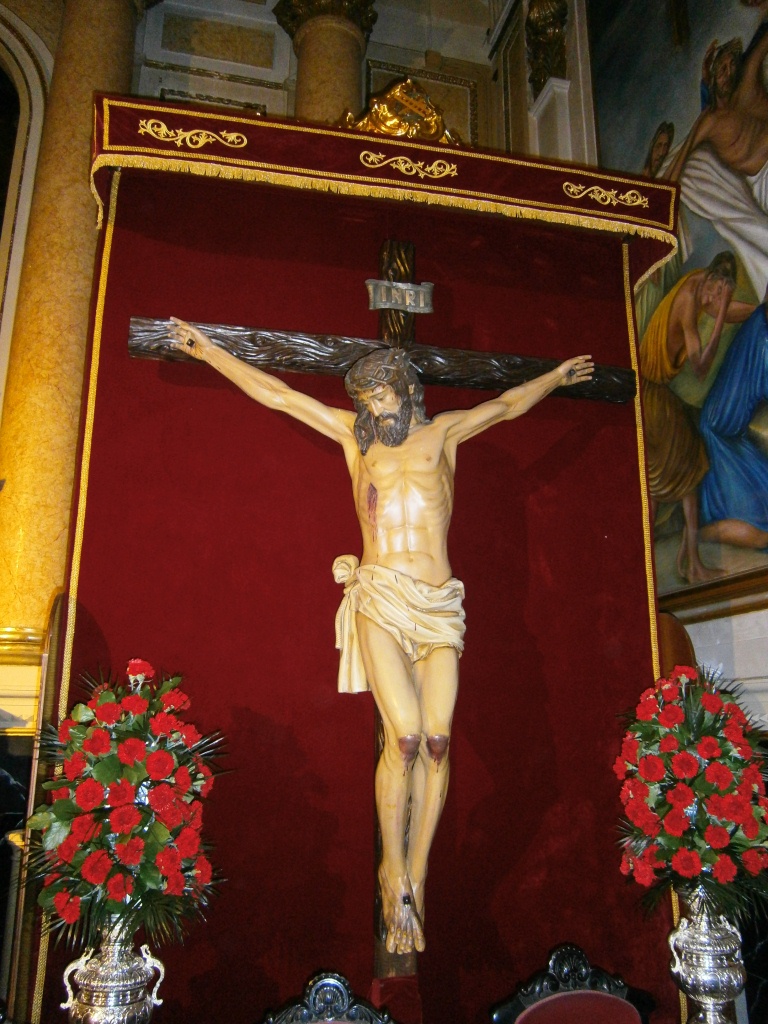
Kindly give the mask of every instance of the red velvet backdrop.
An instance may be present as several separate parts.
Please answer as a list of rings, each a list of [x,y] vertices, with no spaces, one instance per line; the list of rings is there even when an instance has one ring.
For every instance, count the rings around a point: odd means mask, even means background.
[[[75,546],[77,608],[70,671],[122,666],[133,655],[184,675],[197,727],[227,734],[230,754],[205,811],[216,864],[227,879],[205,925],[195,927],[185,945],[160,951],[169,968],[158,1021],[250,1022],[297,991],[317,968],[339,970],[362,995],[371,983],[373,875],[373,709],[370,695],[339,696],[333,620],[342,593],[329,572],[336,554],[360,551],[350,487],[340,450],[308,429],[258,406],[205,366],[131,360],[126,349],[129,317],[136,315],[365,336],[377,335],[377,313],[368,312],[364,279],[376,275],[380,243],[389,237],[416,243],[417,280],[433,280],[435,313],[417,320],[419,342],[556,357],[589,352],[600,362],[630,366],[621,241],[619,236],[426,206],[138,170],[124,171],[117,195],[103,306],[93,427],[81,547]],[[489,1007],[545,961],[550,947],[567,939],[581,944],[593,961],[652,991],[659,1002],[658,1024],[679,1020],[676,995],[668,978],[664,915],[643,919],[636,890],[618,873],[618,783],[611,771],[622,731],[617,715],[633,703],[653,676],[635,407],[551,397],[521,419],[478,436],[460,449],[451,544],[453,572],[466,582],[467,639],[453,739],[451,791],[432,855],[427,896],[427,949],[418,962],[426,1023],[486,1021]],[[341,380],[292,375],[287,382],[332,404],[347,404]],[[433,388],[426,395],[430,412],[477,403],[483,393]],[[51,958],[44,1017],[61,995],[59,955]]]

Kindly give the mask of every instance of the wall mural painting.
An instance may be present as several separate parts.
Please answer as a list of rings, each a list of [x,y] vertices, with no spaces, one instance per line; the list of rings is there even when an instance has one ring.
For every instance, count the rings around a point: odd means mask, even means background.
[[[678,254],[638,288],[635,298],[652,510],[655,518],[655,552],[659,595],[701,594],[703,584],[715,599],[740,580],[755,589],[768,579],[768,323],[765,304],[768,267],[768,2],[750,0],[673,0],[668,4],[647,4],[646,0],[627,0],[616,13],[597,15],[592,27],[596,102],[603,166],[679,181],[682,190]]]

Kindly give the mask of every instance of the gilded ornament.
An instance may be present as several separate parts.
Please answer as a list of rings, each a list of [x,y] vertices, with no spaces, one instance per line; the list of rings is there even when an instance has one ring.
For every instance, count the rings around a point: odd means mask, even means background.
[[[315,17],[323,15],[330,15],[344,18],[356,25],[368,40],[378,15],[374,8],[374,0],[279,0],[272,11],[281,28],[292,38],[303,24]]]
[[[634,188],[618,196],[616,189],[607,190],[598,185],[584,186],[566,182],[563,186],[563,190],[569,198],[574,199],[592,198],[603,206],[620,204],[628,206],[637,206],[648,207],[648,200]]]
[[[460,144],[460,139],[445,126],[442,113],[431,101],[428,95],[410,77],[394,84],[384,91],[371,97],[368,111],[358,120],[349,112],[342,122],[343,126],[370,133],[393,137],[404,137],[450,144]]]
[[[535,100],[550,77],[566,78],[566,57],[565,32],[568,10],[567,0],[530,0],[525,26],[527,56],[530,68],[529,82],[532,89]]]
[[[248,145],[247,137],[240,133],[224,131],[220,133],[213,132],[206,129],[194,129],[190,130],[170,129],[160,119],[141,119],[139,125],[138,134],[148,134],[161,142],[173,142],[179,147],[185,145],[192,149],[199,149],[208,144],[218,142],[231,148],[242,148]]]
[[[383,153],[376,154],[369,151],[363,151],[360,155],[360,160],[367,168],[380,168],[389,164],[402,173],[409,176],[417,175],[421,178],[429,177],[434,179],[450,176],[457,176],[457,166],[442,159],[435,160],[432,164],[425,166],[423,161],[413,161],[404,154],[386,159]]]

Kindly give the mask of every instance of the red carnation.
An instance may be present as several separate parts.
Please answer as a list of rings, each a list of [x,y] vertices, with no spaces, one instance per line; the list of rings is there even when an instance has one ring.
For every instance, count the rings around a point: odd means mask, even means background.
[[[699,763],[696,757],[686,751],[681,751],[672,757],[671,764],[673,774],[680,779],[695,777],[699,769]]]
[[[626,804],[629,799],[639,799],[644,800],[649,794],[649,787],[637,777],[627,779],[622,787],[621,794],[621,801]]]
[[[652,885],[655,879],[655,875],[652,866],[645,861],[639,859],[635,861],[633,869],[633,876],[638,883],[646,887]]]
[[[670,753],[679,749],[679,741],[672,733],[668,733],[660,740],[659,748],[661,753]]]
[[[134,866],[139,864],[142,858],[144,847],[144,840],[140,837],[133,837],[122,843],[116,843],[115,848],[115,854],[118,860],[123,864],[127,866]]]
[[[111,748],[111,739],[109,734],[105,729],[99,728],[95,728],[83,742],[82,746],[85,751],[95,756],[100,756],[109,753]]]
[[[80,751],[76,751],[71,758],[64,760],[63,765],[63,771],[68,780],[73,781],[79,777],[86,768],[87,762],[84,754]]]
[[[71,863],[75,855],[78,851],[80,843],[76,837],[71,833],[61,842],[57,848],[57,854],[60,860],[65,863]]]
[[[689,666],[676,665],[671,673],[670,678],[681,682],[685,681],[694,682],[697,678],[697,673],[695,669]]]
[[[200,741],[202,735],[193,724],[186,724],[181,726],[180,730],[184,744],[188,748],[190,748]]]
[[[191,775],[188,768],[186,766],[182,766],[176,769],[174,779],[175,787],[179,793],[184,794],[191,788]]]
[[[121,716],[122,712],[120,704],[113,701],[97,704],[94,710],[95,715],[98,721],[102,722],[109,725],[113,725],[118,721]]]
[[[170,830],[174,829],[181,825],[184,819],[182,809],[183,803],[174,800],[174,802],[155,811],[156,819]]]
[[[706,781],[713,785],[720,790],[725,790],[733,783],[734,779],[732,772],[727,766],[718,762],[712,762],[707,767],[704,774]]]
[[[200,838],[199,833],[193,828],[188,826],[183,828],[176,839],[176,846],[182,858],[188,858],[193,856],[198,852],[200,845]]]
[[[736,865],[729,855],[721,854],[712,869],[713,878],[721,883],[727,883],[733,881],[737,874],[737,869]]]
[[[650,782],[656,782],[660,781],[664,778],[665,772],[664,762],[657,755],[649,754],[640,759],[638,771],[641,777]]]
[[[636,717],[641,721],[651,721],[659,711],[659,706],[658,701],[655,696],[642,699],[637,706],[636,711]]]
[[[621,757],[625,760],[636,765],[639,749],[639,741],[637,737],[631,733],[627,733],[624,737],[622,742]]]
[[[183,895],[186,882],[184,875],[180,872],[175,872],[169,875],[164,888],[164,892],[169,895],[175,895],[179,896]]]
[[[148,755],[146,762],[146,767],[149,777],[153,780],[160,780],[168,778],[173,771],[175,763],[172,755],[167,750],[158,750]]]
[[[628,819],[643,831],[647,835],[654,837],[658,834],[660,827],[660,822],[658,816],[648,808],[644,801],[638,800],[630,800],[627,804],[625,809]]]
[[[150,718],[149,723],[150,731],[156,736],[162,736],[169,735],[175,731],[179,731],[181,727],[181,722],[174,716],[162,710]]]
[[[696,851],[681,848],[672,856],[671,863],[672,868],[681,876],[687,878],[692,878],[701,873],[702,865],[699,855]]]
[[[619,780],[623,780],[627,773],[627,767],[626,762],[622,756],[617,756],[613,765],[613,771]]]
[[[680,808],[674,808],[667,813],[663,820],[663,825],[664,829],[669,835],[680,836],[689,829],[690,824],[686,815]]]
[[[71,719],[66,719],[59,724],[58,735],[60,742],[65,743],[69,741],[71,729],[78,723]]]
[[[674,683],[667,681],[661,686],[661,694],[663,699],[667,702],[676,701],[680,695],[680,687]]]
[[[697,745],[697,753],[702,759],[711,760],[718,757],[722,754],[722,750],[718,743],[717,739],[709,736],[704,736]]]
[[[709,714],[718,714],[723,708],[723,702],[719,695],[715,692],[704,692],[701,697],[701,705]]]
[[[669,803],[680,808],[688,807],[694,800],[695,794],[692,788],[680,781],[671,789],[666,793],[666,798]]]
[[[133,804],[135,800],[136,792],[135,787],[126,779],[121,779],[109,786],[108,797],[108,802],[112,807],[116,807],[124,805]]]
[[[721,826],[717,825],[710,825],[705,829],[704,838],[705,842],[713,849],[723,849],[729,845],[730,837],[728,830]]]
[[[126,672],[127,676],[135,678],[141,675],[148,680],[154,678],[155,671],[151,664],[144,660],[136,658],[128,661]]]
[[[158,853],[155,859],[155,863],[161,873],[167,876],[179,871],[181,866],[181,855],[179,851],[172,847],[167,847]]]
[[[199,800],[194,800],[189,804],[182,804],[186,811],[186,819],[188,824],[199,831],[202,826],[202,814],[203,810],[202,805]]]
[[[723,728],[723,735],[735,746],[737,746],[744,743],[745,739],[742,726],[737,721],[729,721]]]
[[[147,699],[137,694],[129,694],[122,699],[121,704],[122,709],[133,715],[138,715],[142,714],[147,710],[149,703]]]
[[[54,894],[54,905],[56,910],[59,915],[66,923],[71,924],[78,920],[80,913],[80,898],[76,896],[71,896],[67,891],[62,891]]]
[[[734,703],[729,703],[724,706],[724,713],[733,721],[743,726],[747,725],[747,719],[746,715],[738,705]]]
[[[81,868],[81,875],[87,881],[95,885],[101,885],[107,877],[112,867],[112,862],[107,852],[102,850],[97,850],[90,853],[85,859]]]
[[[141,812],[133,805],[123,805],[115,808],[111,813],[109,817],[110,826],[113,832],[117,834],[127,834],[141,822]]]
[[[659,723],[664,727],[670,729],[682,723],[685,719],[685,714],[682,708],[676,704],[668,704],[660,711],[658,718]]]
[[[93,839],[101,831],[101,823],[96,821],[92,814],[83,814],[76,817],[72,820],[70,835],[80,844],[87,842]]]
[[[135,738],[129,738],[118,745],[117,754],[121,763],[130,766],[139,761],[143,760],[146,754],[146,745],[142,740]]]
[[[104,787],[96,780],[91,778],[84,781],[75,789],[75,801],[80,808],[85,811],[89,811],[94,809],[102,804],[104,797]]]
[[[108,898],[117,902],[121,902],[133,892],[133,880],[131,876],[121,873],[117,873],[110,878],[107,884],[107,894]]]
[[[755,840],[759,833],[759,823],[751,812],[748,817],[741,821],[741,827],[745,837],[751,841]]]
[[[189,707],[190,701],[188,695],[177,689],[173,689],[161,695],[160,699],[163,705],[166,710],[182,710]]]
[[[148,802],[153,811],[161,810],[172,804],[175,800],[175,795],[172,787],[168,784],[163,782],[151,789],[148,796]]]
[[[210,862],[206,857],[201,855],[196,859],[194,869],[197,876],[198,883],[201,885],[206,885],[210,883],[212,878],[212,868]]]
[[[748,849],[741,854],[742,863],[747,871],[754,876],[757,876],[763,869],[764,858],[761,856],[761,852],[756,849]]]
[[[56,790],[53,790],[51,794],[52,802],[56,802],[56,801],[69,798],[71,794],[69,788],[63,787]]]

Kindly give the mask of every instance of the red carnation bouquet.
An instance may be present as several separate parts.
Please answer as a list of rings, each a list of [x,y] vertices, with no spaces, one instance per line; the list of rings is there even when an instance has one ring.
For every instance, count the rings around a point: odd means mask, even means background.
[[[221,734],[204,737],[177,715],[189,707],[189,698],[180,690],[181,676],[165,677],[156,682],[154,668],[146,661],[134,658],[127,665],[127,684],[84,678],[92,699],[76,705],[61,725],[42,738],[42,749],[57,765],[55,778],[43,784],[52,801],[38,807],[26,824],[34,834],[30,859],[31,877],[43,883],[37,902],[50,916],[49,927],[66,931],[72,943],[83,937],[93,946],[100,930],[117,916],[130,933],[143,925],[149,939],[158,942],[182,935],[187,922],[204,911],[213,887],[212,868],[201,839],[203,803],[213,784],[212,760],[221,749]]]
[[[760,736],[738,703],[736,692],[712,679],[700,679],[695,669],[677,665],[671,675],[644,692],[629,724],[613,769],[622,782],[621,797],[624,808],[621,870],[657,896],[672,886],[685,897],[697,889],[715,911],[739,920],[750,911],[755,901],[768,900],[768,830],[764,756],[759,747]]]

